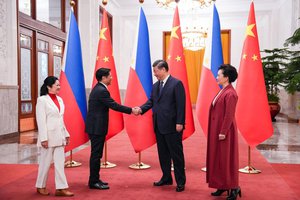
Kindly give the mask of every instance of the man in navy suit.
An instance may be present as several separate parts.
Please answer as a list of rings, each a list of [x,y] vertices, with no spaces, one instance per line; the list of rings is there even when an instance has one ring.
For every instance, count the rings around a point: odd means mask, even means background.
[[[129,107],[123,106],[119,104],[112,99],[108,90],[107,86],[111,84],[112,76],[109,68],[101,68],[96,71],[96,78],[98,82],[92,90],[89,98],[88,111],[86,121],[86,126],[85,130],[88,134],[91,142],[90,168],[89,185],[90,189],[109,189],[108,183],[101,181],[99,176],[100,168],[100,160],[103,154],[103,148],[108,129],[109,113],[109,109],[129,114],[133,111],[136,112],[135,110]]]
[[[151,95],[147,102],[140,107],[140,113],[143,114],[152,108],[153,114],[153,123],[156,136],[158,152],[161,169],[163,174],[160,180],[154,183],[154,186],[172,185],[173,183],[171,172],[171,160],[173,160],[175,177],[177,185],[176,190],[178,193],[185,189],[186,178],[185,173],[185,165],[182,141],[182,137],[185,121],[185,92],[184,87],[181,81],[173,77],[169,73],[169,68],[167,62],[163,60],[158,60],[153,63],[153,71],[158,81],[153,85]]]

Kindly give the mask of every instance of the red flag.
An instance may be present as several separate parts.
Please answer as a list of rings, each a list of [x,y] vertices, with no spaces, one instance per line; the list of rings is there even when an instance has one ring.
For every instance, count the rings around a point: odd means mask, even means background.
[[[238,128],[247,142],[251,146],[256,146],[271,136],[272,136],[273,130],[268,103],[261,59],[257,31],[254,8],[254,4],[252,1],[250,8],[246,33],[241,60],[237,85],[237,92],[239,99],[237,105],[236,116]]]
[[[125,104],[132,107],[139,105],[141,105],[147,101],[151,94],[152,86],[153,82],[152,80],[150,52],[148,27],[146,17],[142,8],[140,8],[140,13],[138,21],[138,33],[136,38],[137,40],[134,48],[133,55],[133,62],[130,68],[127,90],[125,100]],[[152,110],[150,110],[142,116],[126,115],[124,117],[126,130],[127,132],[135,152],[140,152],[151,146],[156,143],[155,134],[153,126],[152,114]]]
[[[205,49],[204,61],[202,69],[196,105],[196,114],[198,118],[201,127],[206,137],[208,133],[208,125],[209,111],[212,101],[220,89],[216,80],[217,75],[219,66],[223,63],[223,58],[221,38],[220,21],[218,12],[216,7],[214,4],[213,8],[212,21],[209,31]]]
[[[111,73],[113,78],[112,81],[111,85],[108,86],[109,91],[111,96],[115,101],[119,103],[121,102],[120,97],[118,82],[113,55],[111,41],[110,31],[108,23],[107,13],[105,9],[103,11],[103,16],[101,26],[100,36],[98,46],[94,76],[93,83],[92,87],[94,87],[97,82],[95,75],[95,73],[99,68],[103,67],[111,69]],[[106,138],[106,140],[108,140],[123,130],[124,126],[123,117],[122,113],[114,111],[115,110],[110,109],[109,114],[109,121],[108,132]]]
[[[80,36],[78,26],[73,11],[71,9],[69,18],[70,20],[64,54],[64,59],[62,65],[62,69],[60,75],[60,82],[61,86],[60,95],[64,102],[65,106],[64,120],[66,128],[70,135],[70,145],[66,145],[65,152],[72,150],[88,141],[88,137],[85,133],[85,120],[87,111],[85,89],[85,85],[82,60],[81,47]]]
[[[173,20],[173,24],[170,41],[168,60],[168,62],[170,69],[170,74],[175,77],[182,81],[183,84],[185,89],[186,97],[186,111],[185,128],[183,136],[183,139],[185,139],[192,135],[195,131],[194,124],[192,109],[189,89],[187,75],[186,65],[184,55],[183,53],[182,36],[181,32],[179,15],[178,11],[178,7],[176,5],[176,7]]]

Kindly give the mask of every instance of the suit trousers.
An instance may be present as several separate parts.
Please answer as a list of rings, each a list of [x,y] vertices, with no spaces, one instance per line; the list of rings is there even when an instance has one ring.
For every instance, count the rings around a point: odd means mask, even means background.
[[[103,155],[103,150],[105,139],[106,136],[100,135],[89,134],[89,138],[91,143],[90,165],[90,170],[89,183],[90,185],[93,184],[97,183],[100,179],[100,174],[99,176],[100,168],[100,161]]]
[[[161,179],[161,180],[165,181],[169,181],[172,180],[171,169],[171,160],[173,160],[175,178],[177,185],[185,185],[186,181],[185,170],[185,164],[183,151],[182,138],[182,132],[180,133],[176,132],[171,134],[161,134],[158,129],[157,131],[156,129],[156,134],[158,153],[161,168],[163,175]]]
[[[57,147],[50,147],[46,149],[46,148],[41,147],[40,150],[40,159],[36,184],[37,189],[38,188],[45,188],[47,182],[49,169],[53,158],[54,163],[55,173],[55,185],[56,189],[63,189],[68,188],[68,184],[66,178],[64,170],[65,157],[64,150],[64,146],[59,146]]]

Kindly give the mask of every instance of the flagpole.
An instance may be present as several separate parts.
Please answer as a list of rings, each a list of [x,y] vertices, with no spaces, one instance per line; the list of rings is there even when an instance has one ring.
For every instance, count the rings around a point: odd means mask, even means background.
[[[248,166],[247,166],[243,168],[239,169],[239,172],[243,173],[252,174],[256,174],[261,173],[261,170],[258,170],[252,166],[251,165],[251,155],[250,153],[251,149],[249,145],[248,147]]]
[[[104,156],[104,160],[105,161],[101,162],[100,167],[105,169],[109,168],[113,168],[117,166],[116,164],[108,162],[107,159],[107,142],[105,142],[104,145],[104,151],[105,149]]]
[[[64,168],[69,168],[78,167],[82,165],[82,163],[78,162],[73,160],[73,150],[70,150],[70,155],[69,160],[65,162],[64,166],[66,167]],[[69,3],[71,7],[71,12],[73,12],[74,11],[75,1],[71,0],[69,2]]]
[[[65,165],[65,168],[69,168],[78,167],[82,165],[82,163],[72,160],[72,149],[70,152],[70,159],[67,161],[66,161],[64,165]]]
[[[146,164],[141,161],[141,152],[139,152],[139,157],[138,162],[129,166],[129,168],[134,169],[138,169],[136,170],[143,169],[147,169],[151,167],[150,165]]]

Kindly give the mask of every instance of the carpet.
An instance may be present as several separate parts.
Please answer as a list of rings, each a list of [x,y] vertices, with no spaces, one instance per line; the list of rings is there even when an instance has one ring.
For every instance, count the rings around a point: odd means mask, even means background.
[[[80,151],[73,154],[73,159],[82,163],[82,166],[75,168],[68,168],[65,170],[67,178],[71,191],[75,193],[75,197],[70,197],[67,199],[112,199],[110,200],[119,199],[162,199],[166,200],[170,199],[191,200],[208,199],[217,200],[226,199],[226,195],[219,197],[213,197],[209,194],[215,190],[208,187],[205,181],[205,173],[199,169],[205,166],[206,144],[206,139],[196,121],[196,132],[189,138],[184,141],[184,149],[186,165],[186,173],[187,179],[185,191],[180,193],[175,192],[176,185],[159,187],[153,187],[153,182],[159,180],[161,175],[156,148],[156,144],[142,153],[142,162],[151,165],[151,168],[144,170],[137,170],[129,169],[128,166],[138,161],[138,154],[135,154],[125,130],[108,141],[108,161],[115,163],[117,167],[109,169],[101,169],[101,180],[109,182],[110,190],[90,190],[87,185],[89,170],[89,163],[90,148],[88,147]],[[242,199],[249,200],[271,200],[288,199],[293,200],[300,199],[300,189],[297,183],[299,177],[299,166],[287,165],[279,165],[269,164],[261,154],[255,148],[251,152],[252,164],[255,168],[260,169],[263,173],[252,175],[240,173],[240,185],[242,189]],[[53,166],[50,171],[47,187],[50,191],[51,195],[47,197],[42,197],[36,193],[35,184],[38,166],[36,164],[24,165],[18,165],[0,164],[0,199],[55,199],[54,173]],[[239,137],[240,163],[241,168],[247,165],[248,157],[248,148],[242,137]],[[288,175],[290,166],[296,172]]]

